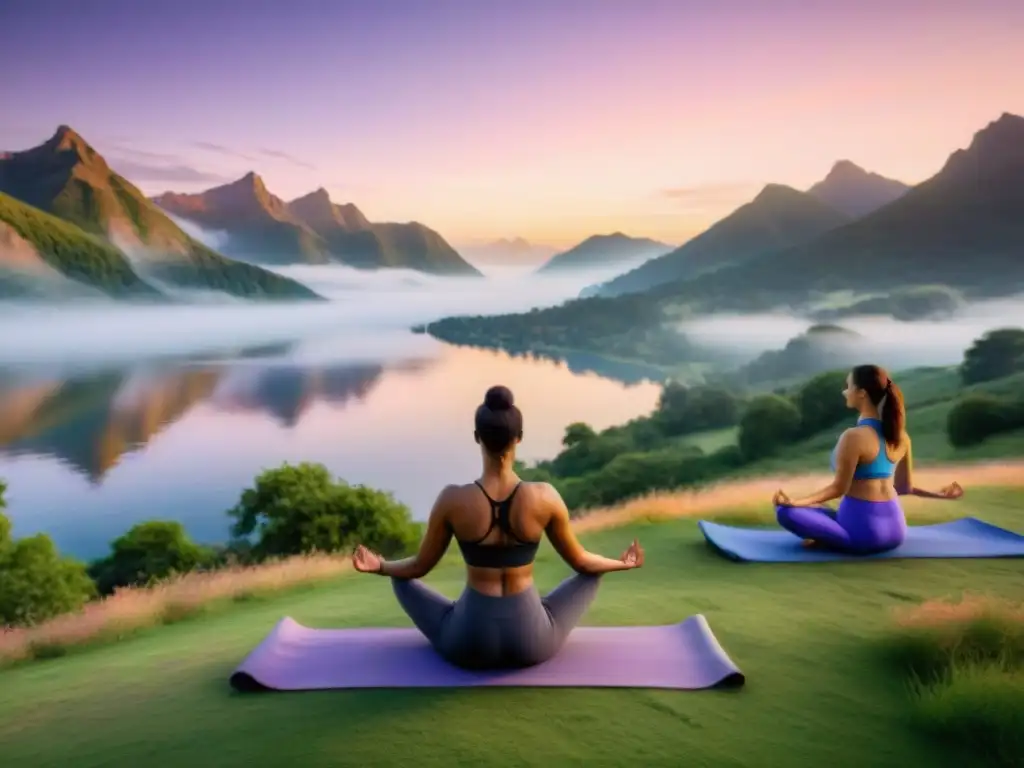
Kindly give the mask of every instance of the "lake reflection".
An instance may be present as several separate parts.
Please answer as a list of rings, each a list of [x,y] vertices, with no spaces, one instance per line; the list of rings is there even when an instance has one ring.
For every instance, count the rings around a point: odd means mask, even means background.
[[[508,384],[525,414],[525,436],[519,455],[528,462],[556,454],[566,424],[583,420],[600,429],[652,410],[660,387],[646,381],[629,385],[592,373],[574,373],[567,364],[492,351],[450,347],[422,335],[402,342],[403,356],[377,360],[365,353],[354,359],[335,353],[331,339],[253,350],[225,359],[164,360],[70,375],[26,370],[0,370],[0,477],[8,482],[8,511],[18,536],[45,530],[63,551],[87,558],[104,552],[110,540],[139,520],[158,518],[181,520],[196,539],[219,542],[228,535],[225,512],[261,469],[304,460],[321,462],[345,480],[390,490],[422,519],[443,484],[473,479],[478,471],[479,453],[472,437],[472,414],[488,385]],[[589,359],[581,368],[600,369],[599,363]],[[372,339],[363,339],[362,349],[373,348]]]

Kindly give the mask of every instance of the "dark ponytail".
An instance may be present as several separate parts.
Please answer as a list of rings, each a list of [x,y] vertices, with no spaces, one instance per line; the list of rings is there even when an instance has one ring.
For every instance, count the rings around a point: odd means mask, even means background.
[[[862,365],[854,368],[851,373],[852,382],[856,387],[865,391],[873,405],[879,407],[883,436],[887,444],[894,446],[899,444],[905,431],[906,417],[904,399],[900,389],[883,368],[873,365]]]

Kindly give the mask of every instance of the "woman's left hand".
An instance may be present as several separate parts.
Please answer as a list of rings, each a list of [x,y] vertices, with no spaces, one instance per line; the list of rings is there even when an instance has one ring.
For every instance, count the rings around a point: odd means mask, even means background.
[[[361,544],[359,545],[352,554],[352,564],[356,571],[364,573],[379,573],[384,559]]]
[[[792,501],[783,490],[780,489],[776,491],[773,497],[772,502],[774,506],[792,506]]]
[[[951,500],[955,500],[961,498],[964,493],[963,488],[956,482],[954,482],[942,488],[939,492],[940,495],[945,498]]]

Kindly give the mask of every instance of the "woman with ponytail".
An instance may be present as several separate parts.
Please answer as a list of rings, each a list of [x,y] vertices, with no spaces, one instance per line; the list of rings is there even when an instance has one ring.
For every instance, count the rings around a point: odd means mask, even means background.
[[[883,368],[873,365],[863,365],[854,368],[848,375],[844,395],[847,406],[859,412],[857,424],[843,433],[832,453],[833,482],[816,493],[794,501],[780,489],[773,498],[779,524],[804,540],[806,545],[816,545],[856,554],[870,554],[894,549],[902,543],[906,533],[906,521],[898,496],[907,495],[953,500],[963,496],[962,488],[955,482],[937,492],[926,491],[913,486],[911,440],[906,431],[906,416],[902,393]],[[841,498],[837,513],[821,504]]]

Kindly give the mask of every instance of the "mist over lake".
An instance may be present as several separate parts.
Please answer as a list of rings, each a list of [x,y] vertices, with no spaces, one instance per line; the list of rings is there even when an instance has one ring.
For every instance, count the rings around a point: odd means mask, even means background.
[[[491,269],[487,278],[439,278],[409,271],[368,272],[341,267],[296,266],[278,270],[307,284],[329,300],[302,304],[202,303],[167,306],[85,303],[77,305],[0,304],[0,476],[8,481],[9,512],[18,535],[49,532],[62,550],[86,558],[102,553],[112,538],[143,519],[180,519],[197,540],[216,542],[227,538],[226,511],[259,471],[285,462],[320,461],[345,480],[390,490],[422,520],[441,486],[476,477],[480,455],[472,439],[472,413],[487,387],[498,382],[511,386],[526,417],[526,431],[519,457],[529,462],[556,455],[566,425],[581,420],[601,429],[650,412],[656,405],[661,385],[596,356],[568,356],[568,362],[449,345],[409,328],[447,315],[508,313],[557,304],[607,276],[599,271],[537,278],[516,267]],[[882,358],[903,361],[903,366],[957,363],[967,345],[985,330],[1024,318],[1019,303],[971,306],[956,318],[938,322],[903,323],[875,318],[852,318],[839,324],[862,335]],[[679,330],[696,342],[746,359],[781,347],[814,324],[808,319],[781,315],[721,315],[688,321]]]
[[[487,387],[500,382],[511,387],[526,416],[526,436],[519,455],[530,462],[557,454],[565,425],[580,419],[604,428],[652,410],[660,388],[652,383],[626,384],[571,363],[512,357],[502,352],[456,348],[410,330],[411,326],[453,312],[496,314],[568,299],[592,276],[540,279],[517,275],[487,279],[441,279],[401,272],[362,272],[337,266],[287,269],[331,299],[324,303],[267,305],[232,303],[167,306],[0,304],[0,474],[8,483],[9,510],[17,535],[50,532],[61,550],[86,558],[103,553],[111,539],[138,521],[156,518],[181,520],[198,540],[217,542],[227,538],[226,511],[262,468],[306,460],[322,462],[343,479],[393,491],[421,520],[445,483],[470,480],[478,473],[479,451],[472,438],[472,416]]]

